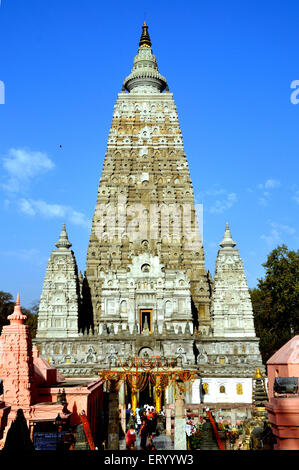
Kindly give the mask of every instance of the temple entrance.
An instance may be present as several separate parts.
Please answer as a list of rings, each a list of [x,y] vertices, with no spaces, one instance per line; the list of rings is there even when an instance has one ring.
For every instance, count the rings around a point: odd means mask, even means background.
[[[151,335],[152,331],[152,309],[144,309],[140,310],[140,329],[141,333],[147,330]]]
[[[156,439],[165,442],[161,448],[165,448],[166,430],[171,430],[171,417],[167,411],[168,404],[175,404],[175,418],[178,422],[177,426],[185,430],[185,418],[180,407],[187,390],[191,388],[194,381],[198,376],[198,370],[194,368],[186,370],[181,368],[176,358],[167,359],[163,357],[150,355],[151,348],[145,346],[142,355],[132,357],[123,364],[119,359],[119,366],[112,370],[105,370],[99,371],[99,376],[105,381],[109,388],[109,415],[108,434],[110,441],[108,449],[119,449],[119,429],[125,434],[129,433],[130,426],[138,427],[138,419],[142,416],[150,416],[150,430]],[[153,411],[144,405],[148,405],[153,408]],[[124,447],[126,444],[123,439]],[[168,436],[171,445],[171,440]]]
[[[143,390],[139,392],[139,396],[138,403],[139,401],[139,406],[142,407],[147,404],[153,406],[155,406],[154,397],[153,399],[154,392],[154,388],[152,384],[148,384],[148,386]]]
[[[138,392],[137,393],[137,405],[139,405],[139,407],[143,407],[146,404],[153,406],[155,406],[155,392],[154,387],[150,382],[144,389]],[[126,380],[125,389],[124,387],[125,393],[124,400],[126,407],[127,409],[129,404],[132,406],[132,393],[131,388],[128,382]]]

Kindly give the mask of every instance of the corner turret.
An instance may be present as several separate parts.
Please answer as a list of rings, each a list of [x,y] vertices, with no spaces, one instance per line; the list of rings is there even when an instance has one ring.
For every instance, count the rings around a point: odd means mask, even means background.
[[[232,238],[228,222],[225,228],[224,236],[219,249],[216,261],[214,283],[212,295],[211,309],[211,313],[213,324],[213,336],[224,337],[255,337],[255,333],[253,319],[253,313],[251,301],[242,261],[235,242]]]
[[[38,318],[37,338],[78,337],[78,321],[80,305],[80,285],[76,260],[73,251],[69,249],[72,245],[69,240],[66,230],[65,224],[63,224],[59,238],[56,244],[57,249],[52,251],[48,263],[39,307]]]

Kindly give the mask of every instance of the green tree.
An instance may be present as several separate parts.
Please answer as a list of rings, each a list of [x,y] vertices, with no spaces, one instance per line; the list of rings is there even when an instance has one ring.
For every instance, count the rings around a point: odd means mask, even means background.
[[[31,309],[22,308],[22,313],[26,315],[27,317],[26,323],[29,327],[30,328],[31,338],[35,338],[36,334],[37,326],[37,315],[39,303],[35,303],[29,308]]]
[[[6,318],[14,311],[15,301],[12,295],[6,292],[0,291],[0,335],[3,326],[9,324],[9,320]],[[26,324],[28,325],[30,329],[31,337],[34,338],[36,334],[37,325],[37,321],[38,303],[34,303],[30,309],[27,309],[23,307],[21,309],[23,314],[27,316]]]
[[[258,286],[250,291],[253,308],[256,333],[260,340],[260,349],[264,363],[281,347],[296,334],[299,334],[299,251],[294,251],[288,250],[287,246],[283,244],[272,251],[268,256],[267,260],[263,265],[266,271],[264,279],[258,279]]]
[[[9,321],[7,320],[7,316],[11,314],[13,312],[14,306],[14,302],[13,298],[11,294],[6,292],[0,291],[0,332],[1,334],[2,327],[5,325],[9,324]]]

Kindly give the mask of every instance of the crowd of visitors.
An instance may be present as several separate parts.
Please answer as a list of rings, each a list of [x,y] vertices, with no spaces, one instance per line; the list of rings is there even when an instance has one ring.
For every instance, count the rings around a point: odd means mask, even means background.
[[[129,406],[128,408],[129,422],[130,423],[126,434],[126,448],[132,450],[136,449],[136,445],[137,435],[140,439],[140,448],[143,450],[155,450],[154,439],[154,435],[156,435],[157,421],[157,413],[154,406],[149,405],[145,404],[142,408],[137,407],[134,414]],[[163,411],[159,413],[163,415]]]

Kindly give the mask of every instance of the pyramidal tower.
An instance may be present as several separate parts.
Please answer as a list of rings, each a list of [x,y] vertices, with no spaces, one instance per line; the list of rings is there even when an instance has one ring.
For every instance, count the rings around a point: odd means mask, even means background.
[[[69,249],[72,245],[69,240],[66,230],[65,224],[63,224],[59,238],[56,244],[57,249],[53,250],[49,259],[43,285],[42,293],[39,306],[38,319],[37,338],[47,338],[78,337],[78,332],[79,311],[80,303],[80,291],[77,264],[73,251]]]
[[[215,270],[214,285],[211,308],[211,312],[213,324],[213,335],[216,337],[255,337],[255,332],[253,320],[253,311],[242,261],[238,250],[235,243],[232,238],[228,223],[227,222],[225,230],[224,237],[220,245],[217,257]]]
[[[148,27],[144,22],[138,50],[131,73],[125,78],[115,106],[113,116],[93,220],[87,258],[86,271],[93,311],[93,326],[96,331],[102,331],[103,322],[127,323],[131,331],[136,321],[140,328],[140,308],[152,309],[149,325],[158,322],[158,327],[162,328],[163,321],[180,323],[185,327],[187,318],[196,328],[210,325],[209,306],[209,284],[204,264],[204,254],[194,202],[193,190],[173,95],[169,91],[166,79],[159,73],[156,58],[153,54]],[[181,282],[180,286],[190,289],[188,304],[184,297],[180,300],[180,295],[175,299],[165,290],[168,280]],[[139,283],[146,279],[150,282]]]

